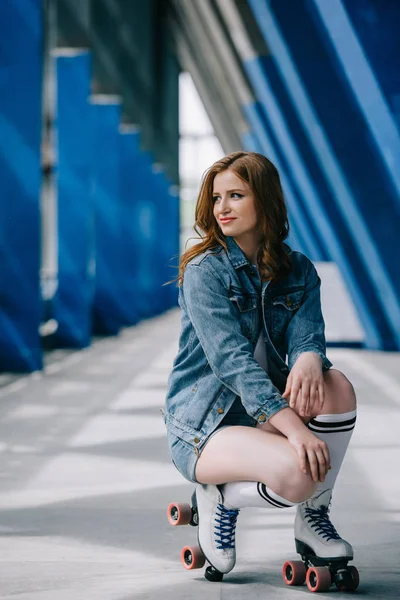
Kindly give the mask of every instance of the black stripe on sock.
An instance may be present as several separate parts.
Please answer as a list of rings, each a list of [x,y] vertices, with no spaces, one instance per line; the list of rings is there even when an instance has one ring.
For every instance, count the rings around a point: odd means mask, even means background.
[[[258,491],[261,497],[272,505],[278,508],[289,508],[292,506],[279,501],[273,498],[268,494],[266,485],[262,483],[258,482],[257,487]]]
[[[345,421],[328,422],[320,421],[316,418],[311,419],[309,423],[310,424],[314,425],[318,425],[320,427],[329,429],[330,428],[334,428],[351,425],[355,425],[356,419],[356,417],[353,418]]]
[[[308,428],[312,431],[320,433],[337,433],[350,431],[354,430],[355,426],[351,427],[342,429],[328,430],[324,430],[318,429],[309,425],[308,424]]]
[[[281,506],[270,497],[266,491],[265,485],[260,483],[259,482],[257,488],[260,496],[267,502],[273,506],[277,508],[282,508],[285,506]],[[264,490],[261,490],[263,486]]]

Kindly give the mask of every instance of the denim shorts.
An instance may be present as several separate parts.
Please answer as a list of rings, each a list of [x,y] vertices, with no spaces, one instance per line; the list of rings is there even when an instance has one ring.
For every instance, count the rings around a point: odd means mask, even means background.
[[[199,456],[196,454],[194,446],[169,432],[167,433],[171,459],[178,471],[188,480],[194,483],[198,483],[195,476],[195,470]],[[242,426],[255,427],[258,422],[246,413],[239,398],[237,398],[231,408],[217,427],[208,437],[202,448],[202,450],[213,436],[223,428],[234,426]]]

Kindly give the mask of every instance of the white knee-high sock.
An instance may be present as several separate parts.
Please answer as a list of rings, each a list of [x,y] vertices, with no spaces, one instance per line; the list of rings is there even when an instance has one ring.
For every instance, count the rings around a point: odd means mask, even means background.
[[[326,414],[318,415],[309,422],[308,427],[315,435],[326,443],[329,450],[331,462],[331,470],[328,472],[324,481],[319,483],[315,492],[314,496],[319,494],[326,489],[333,489],[353,432],[355,426],[357,410],[339,414]]]
[[[236,509],[248,507],[275,508],[289,508],[296,504],[280,496],[274,492],[264,484],[260,482],[244,481],[239,481],[235,482],[230,482],[218,486],[222,492],[224,507],[232,509]]]

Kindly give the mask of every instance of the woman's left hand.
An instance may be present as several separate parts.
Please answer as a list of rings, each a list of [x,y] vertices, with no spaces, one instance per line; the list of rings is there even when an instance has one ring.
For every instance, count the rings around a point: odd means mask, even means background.
[[[312,352],[304,352],[299,356],[290,372],[286,383],[286,387],[282,396],[288,401],[291,408],[301,417],[310,417],[319,413],[323,406],[325,398],[324,395],[324,381],[320,356]]]

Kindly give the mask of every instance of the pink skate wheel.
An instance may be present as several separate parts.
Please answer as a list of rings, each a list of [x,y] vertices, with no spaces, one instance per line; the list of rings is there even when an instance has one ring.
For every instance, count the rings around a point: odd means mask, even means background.
[[[170,524],[174,526],[185,525],[189,524],[191,520],[192,516],[192,510],[190,504],[178,503],[171,503],[168,507],[167,512],[167,516]]]
[[[312,567],[308,569],[306,576],[306,582],[308,589],[312,592],[322,592],[327,591],[330,587],[332,582],[330,573],[329,568],[325,567]]]
[[[205,558],[199,546],[185,546],[181,552],[181,562],[185,569],[189,570],[198,569],[203,567],[205,563]]]
[[[302,561],[287,561],[284,565],[282,569],[282,573],[283,579],[286,584],[290,586],[303,585],[306,579],[306,567]]]

